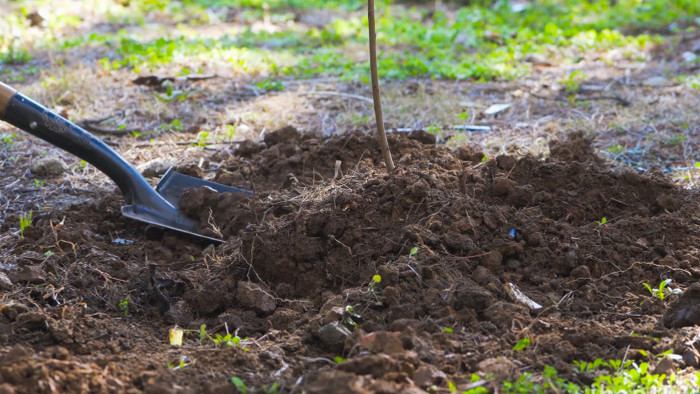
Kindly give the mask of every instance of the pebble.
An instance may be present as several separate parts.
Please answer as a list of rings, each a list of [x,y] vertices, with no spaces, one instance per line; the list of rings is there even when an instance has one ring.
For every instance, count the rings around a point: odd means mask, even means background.
[[[330,350],[334,350],[339,351],[343,349],[346,339],[352,334],[349,330],[337,322],[333,322],[321,327],[318,332],[319,338]]]
[[[35,265],[28,265],[18,270],[12,271],[8,274],[10,280],[14,283],[22,283],[39,284],[44,283],[46,278],[41,266]]]
[[[0,290],[2,290],[6,291],[11,289],[13,285],[13,283],[5,272],[0,272]]]
[[[160,159],[154,159],[138,166],[137,168],[141,173],[145,177],[158,177],[164,174],[169,168],[173,166],[173,162],[168,160]]]
[[[503,381],[511,378],[515,375],[517,375],[517,369],[512,361],[504,357],[497,358],[488,358],[482,361],[477,364],[477,369],[485,374],[492,374],[493,378],[498,381]]]
[[[416,384],[421,387],[428,387],[440,383],[447,378],[446,374],[438,369],[431,365],[422,365],[415,371],[413,379]]]
[[[65,172],[69,169],[66,163],[57,156],[47,156],[39,159],[32,163],[31,167],[31,171],[36,174],[41,176],[52,175],[59,175]]]

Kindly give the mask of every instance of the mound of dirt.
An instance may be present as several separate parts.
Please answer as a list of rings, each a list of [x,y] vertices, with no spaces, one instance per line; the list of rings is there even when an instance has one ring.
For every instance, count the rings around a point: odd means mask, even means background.
[[[228,378],[238,375],[250,388],[276,383],[287,392],[300,385],[308,392],[395,392],[445,386],[447,379],[464,389],[471,373],[493,374],[496,381],[515,377],[522,366],[537,370],[550,364],[563,373],[571,372],[572,361],[643,356],[670,350],[682,355],[691,350],[684,332],[660,324],[667,305],[650,295],[642,283],[654,286],[666,278],[682,289],[700,279],[700,212],[697,192],[679,189],[659,175],[609,169],[596,158],[589,142],[579,134],[552,146],[552,158],[501,156],[481,164],[482,155],[465,147],[454,152],[423,139],[391,134],[389,140],[397,167],[390,175],[384,170],[374,137],[358,133],[323,138],[287,128],[266,134],[263,142],[246,141],[233,151],[220,151],[210,159],[221,164],[214,181],[255,190],[254,197],[192,189],[182,198],[181,209],[200,220],[202,228],[223,235],[229,242],[203,248],[176,235],[148,232],[151,241],[119,230],[142,228],[119,217],[119,198],[108,199],[90,207],[76,206],[63,213],[36,217],[31,241],[3,236],[9,266],[38,269],[32,289],[22,287],[28,280],[9,283],[14,291],[2,313],[3,345],[23,342],[29,347],[7,353],[25,363],[32,354],[49,372],[59,371],[99,391],[124,388],[194,391],[234,389]],[[3,381],[28,392],[38,387],[30,378],[50,382],[52,374],[16,374],[8,378],[0,366]],[[247,340],[244,345],[212,349],[201,329],[204,324],[208,335],[232,333]],[[175,325],[189,331],[183,348],[167,349],[167,331]],[[101,367],[110,369],[106,379],[75,367],[89,356]],[[533,344],[522,351],[512,352],[513,345],[526,336]],[[52,347],[61,346],[62,363],[50,361]],[[176,353],[188,367],[167,368]],[[684,358],[684,367],[698,367],[695,358]],[[113,243],[114,233],[129,242]],[[346,362],[335,364],[332,358],[341,356]],[[61,215],[71,218],[57,227]]]

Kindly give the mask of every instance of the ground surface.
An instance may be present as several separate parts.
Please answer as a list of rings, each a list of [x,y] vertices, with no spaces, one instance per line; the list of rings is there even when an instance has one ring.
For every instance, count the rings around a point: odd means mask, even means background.
[[[387,174],[372,132],[367,84],[333,78],[281,78],[285,91],[259,89],[254,76],[231,73],[204,80],[184,79],[137,84],[134,70],[100,68],[97,60],[108,48],[70,47],[64,52],[37,50],[29,64],[45,71],[29,73],[27,64],[3,64],[3,74],[16,79],[15,86],[74,120],[110,129],[101,135],[154,182],[170,163],[187,173],[255,191],[253,198],[189,191],[181,205],[209,231],[219,232],[228,242],[213,246],[124,219],[119,212],[124,200],[110,181],[88,164],[2,124],[0,251],[0,388],[6,392],[236,392],[246,390],[264,392],[395,392],[491,390],[501,392],[517,381],[524,393],[541,388],[555,392],[587,386],[618,367],[582,368],[575,363],[616,360],[649,364],[656,375],[677,372],[687,389],[696,390],[700,355],[696,325],[700,320],[700,232],[697,158],[700,94],[679,76],[697,71],[682,55],[700,49],[700,35],[684,32],[641,50],[632,61],[622,50],[588,51],[574,64],[551,64],[535,58],[527,75],[508,82],[468,82],[418,78],[384,83],[388,127],[421,131],[391,133],[389,138],[397,170]],[[60,156],[68,165],[55,173],[33,166],[44,157]],[[184,330],[183,346],[170,346],[170,329]],[[647,289],[671,278],[663,300]],[[466,131],[454,126],[491,126],[491,131]],[[505,111],[489,115],[489,106],[510,103]],[[31,225],[20,231],[20,221],[31,212]],[[179,65],[157,69],[172,77]],[[84,22],[98,17],[85,11]],[[122,135],[120,125],[136,131]],[[234,18],[226,28],[244,23]]]

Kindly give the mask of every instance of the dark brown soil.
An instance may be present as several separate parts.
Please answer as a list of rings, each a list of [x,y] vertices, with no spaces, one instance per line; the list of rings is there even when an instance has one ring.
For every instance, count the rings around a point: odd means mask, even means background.
[[[214,180],[256,191],[254,198],[189,190],[181,203],[183,210],[200,219],[202,226],[225,236],[228,242],[216,247],[137,224],[120,216],[121,197],[115,194],[91,203],[35,215],[22,240],[15,229],[18,217],[6,217],[0,237],[6,281],[0,280],[3,293],[0,321],[0,388],[8,392],[237,392],[230,377],[237,376],[252,390],[276,384],[281,392],[415,392],[434,386],[446,389],[448,380],[465,389],[471,373],[494,374],[489,388],[526,370],[535,372],[550,364],[563,374],[572,373],[572,361],[644,356],[671,350],[683,357],[682,367],[698,368],[693,333],[678,327],[700,321],[697,290],[658,301],[642,286],[672,279],[670,287],[686,289],[700,278],[700,207],[697,192],[679,189],[659,174],[612,170],[600,162],[586,139],[576,134],[551,146],[552,158],[503,156],[481,163],[482,154],[465,147],[455,152],[426,142],[421,136],[389,135],[397,170],[387,175],[373,137],[362,134],[336,135],[326,138],[300,133],[291,127],[266,134],[262,143],[249,141],[211,156],[210,163],[221,163]],[[199,337],[203,323],[209,336],[234,334],[245,340],[229,347]],[[168,333],[175,326],[187,330],[182,348],[168,345]],[[543,307],[534,310],[517,298],[518,290]],[[514,344],[527,336],[533,343],[523,351],[512,351]]]

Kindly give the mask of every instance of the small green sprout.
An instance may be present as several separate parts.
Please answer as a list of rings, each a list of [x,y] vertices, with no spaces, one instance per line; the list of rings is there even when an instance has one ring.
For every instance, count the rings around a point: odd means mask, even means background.
[[[22,240],[24,237],[24,230],[32,224],[32,217],[33,213],[31,209],[28,214],[24,214],[20,215],[20,233]]]
[[[442,329],[442,332],[449,333],[453,333],[454,331],[453,329],[449,327],[446,327]]]
[[[128,317],[129,313],[129,305],[130,297],[128,294],[123,300],[119,302],[118,306],[121,311],[122,311],[125,318]]]
[[[182,369],[186,366],[186,364],[184,360],[182,360],[178,363],[180,364],[175,365],[171,363],[167,363],[166,365],[169,369],[173,370],[177,370]]]
[[[43,181],[35,179],[34,181],[35,187],[42,187],[46,185],[46,181]]]
[[[49,258],[55,254],[55,253],[49,250],[44,253],[44,255],[48,258]]]
[[[516,344],[513,349],[515,351],[519,351],[523,350],[529,346],[531,342],[531,340],[530,339],[526,337],[519,340]]]
[[[671,289],[667,287],[672,281],[672,279],[667,279],[659,283],[658,288],[652,288],[648,283],[642,283],[652,295],[660,300],[664,300],[666,296],[672,294],[676,295],[682,292],[680,289]]]
[[[485,163],[488,159],[488,157],[485,153],[481,160],[482,163]]]
[[[420,248],[417,246],[415,247],[414,247],[410,250],[409,257],[413,257],[414,256],[419,252]]]
[[[339,356],[336,356],[333,358],[334,362],[338,363],[342,363],[346,361],[343,357]]]
[[[248,392],[248,389],[244,382],[239,378],[235,376],[231,377],[231,381],[236,387],[240,393],[245,394]]]
[[[596,221],[596,223],[600,226],[604,226],[607,222],[607,218],[605,217],[603,217],[600,221]]]

